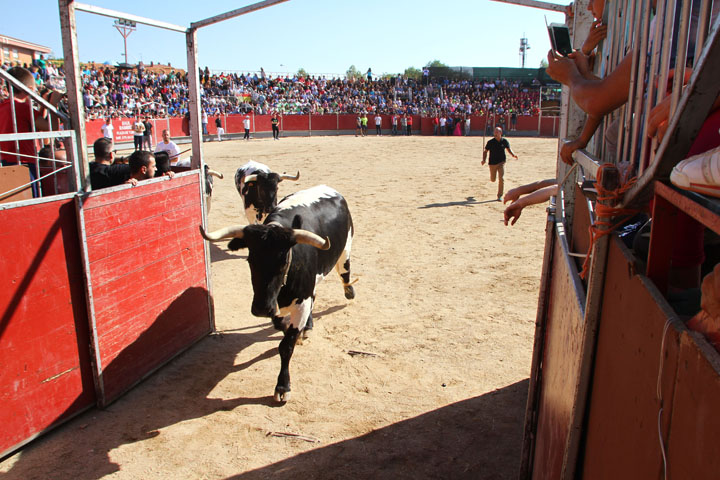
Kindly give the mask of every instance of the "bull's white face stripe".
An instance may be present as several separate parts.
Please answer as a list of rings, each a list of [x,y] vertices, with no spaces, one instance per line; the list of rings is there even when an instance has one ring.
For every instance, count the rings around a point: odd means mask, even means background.
[[[290,325],[301,331],[305,328],[308,319],[311,313],[313,304],[313,300],[311,297],[299,302],[296,298],[290,306],[280,309],[279,316],[287,317],[289,314],[289,319],[284,317],[283,324],[285,326]]]
[[[239,170],[243,170],[246,175],[254,173],[258,171],[262,171],[267,173],[271,172],[270,168],[266,165],[261,163],[250,160],[244,165],[239,168]]]
[[[335,190],[325,185],[319,185],[290,195],[281,201],[277,206],[277,210],[285,210],[301,206],[309,206],[317,202],[323,198],[330,198],[339,196],[339,193]]]
[[[257,209],[253,207],[250,207],[245,209],[245,215],[248,221],[248,224],[261,224],[264,219],[267,215],[263,215],[260,220],[257,217],[258,213],[259,213]]]

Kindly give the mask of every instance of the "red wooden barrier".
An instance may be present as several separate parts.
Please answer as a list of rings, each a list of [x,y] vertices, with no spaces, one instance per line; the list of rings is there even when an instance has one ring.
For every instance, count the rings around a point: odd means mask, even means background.
[[[284,115],[281,119],[281,130],[289,131],[310,132],[314,130],[329,131],[355,131],[357,115],[351,114],[329,114],[327,115]],[[155,125],[153,145],[158,142],[162,130],[169,127],[171,137],[184,137],[189,135],[189,126],[187,118],[153,119]],[[120,143],[133,142],[132,127],[133,119],[116,119],[112,121],[115,128],[115,140]],[[487,120],[491,125],[504,125],[506,130],[511,129],[507,114],[502,124],[500,116],[484,116],[472,115],[471,120],[471,130],[475,132],[482,131]],[[220,117],[226,134],[242,134],[244,130],[243,121],[246,115],[229,115]],[[413,115],[413,134],[433,135],[432,118]],[[251,132],[271,132],[271,115],[258,115],[250,114],[251,122]],[[543,117],[539,134],[543,136],[556,136],[559,130],[559,117]],[[524,132],[538,132],[538,116],[518,116],[516,130]],[[100,130],[103,120],[88,121],[86,125],[89,144],[101,136]],[[382,130],[391,130],[391,115],[382,115]],[[216,135],[215,116],[209,119],[208,129],[209,134]],[[375,132],[374,114],[368,114],[368,131]],[[399,117],[397,129],[401,128]]]
[[[311,126],[313,131],[317,130],[330,131],[336,131],[338,124],[338,119],[337,115],[313,115],[311,118]]]
[[[0,458],[42,432],[94,404],[95,398],[88,347],[87,316],[75,207],[72,198],[0,211],[0,222],[4,226],[0,232],[4,261],[0,261],[0,277],[4,280],[0,291],[0,391]]]
[[[339,128],[341,130],[356,130],[356,116],[348,114],[342,114],[338,116]]]
[[[85,200],[82,212],[87,243],[87,261],[92,294],[92,323],[97,339],[95,355],[99,404],[106,405],[181,351],[212,330],[204,258],[204,245],[196,227],[201,223],[200,182],[198,172],[173,179],[109,192],[94,192]]]

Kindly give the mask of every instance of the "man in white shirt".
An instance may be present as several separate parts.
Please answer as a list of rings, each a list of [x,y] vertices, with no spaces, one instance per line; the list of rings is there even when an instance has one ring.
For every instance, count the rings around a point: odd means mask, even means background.
[[[139,115],[138,115],[133,125],[134,139],[134,143],[135,151],[142,150],[143,145],[142,145],[144,130],[145,132],[145,126],[141,119]]]
[[[168,153],[171,165],[177,165],[180,153],[178,146],[170,138],[169,131],[166,129],[162,131],[162,139],[164,140],[156,145],[155,152],[164,151]]]
[[[377,113],[374,119],[375,120],[376,134],[377,136],[381,136],[381,127],[382,117],[378,114]]]
[[[109,116],[106,120],[105,125],[104,123],[101,127],[101,131],[103,135],[104,138],[106,138],[112,142],[114,142],[114,137],[113,132],[114,128],[112,124],[111,119]]]
[[[243,121],[244,133],[244,137],[242,137],[246,140],[250,140],[250,124],[251,124],[249,115],[246,115],[245,119]]]

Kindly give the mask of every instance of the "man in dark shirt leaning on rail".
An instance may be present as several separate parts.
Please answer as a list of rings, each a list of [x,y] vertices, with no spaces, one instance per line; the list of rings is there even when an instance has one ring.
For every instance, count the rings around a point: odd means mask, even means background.
[[[502,137],[503,132],[501,127],[496,127],[494,131],[494,137],[487,142],[483,154],[483,159],[481,164],[485,165],[488,152],[490,152],[489,166],[490,172],[490,178],[491,182],[495,182],[496,176],[498,177],[498,186],[497,201],[501,201],[504,189],[504,167],[506,160],[505,149],[513,158],[518,159],[518,158],[511,149],[508,140]]]
[[[94,142],[93,147],[95,161],[89,164],[91,185],[93,190],[110,187],[127,183],[131,183],[135,184],[138,182],[130,180],[130,169],[129,165],[120,163],[113,163],[115,155],[111,139],[105,138],[99,138]]]

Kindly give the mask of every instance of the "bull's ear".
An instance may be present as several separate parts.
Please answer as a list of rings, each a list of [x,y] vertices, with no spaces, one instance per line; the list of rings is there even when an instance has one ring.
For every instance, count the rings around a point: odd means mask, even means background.
[[[243,238],[234,238],[228,243],[228,247],[231,251],[235,251],[240,249],[247,248],[247,244]]]
[[[299,215],[295,215],[292,222],[292,227],[290,228],[297,229],[302,229],[302,227],[303,221],[301,216]]]

